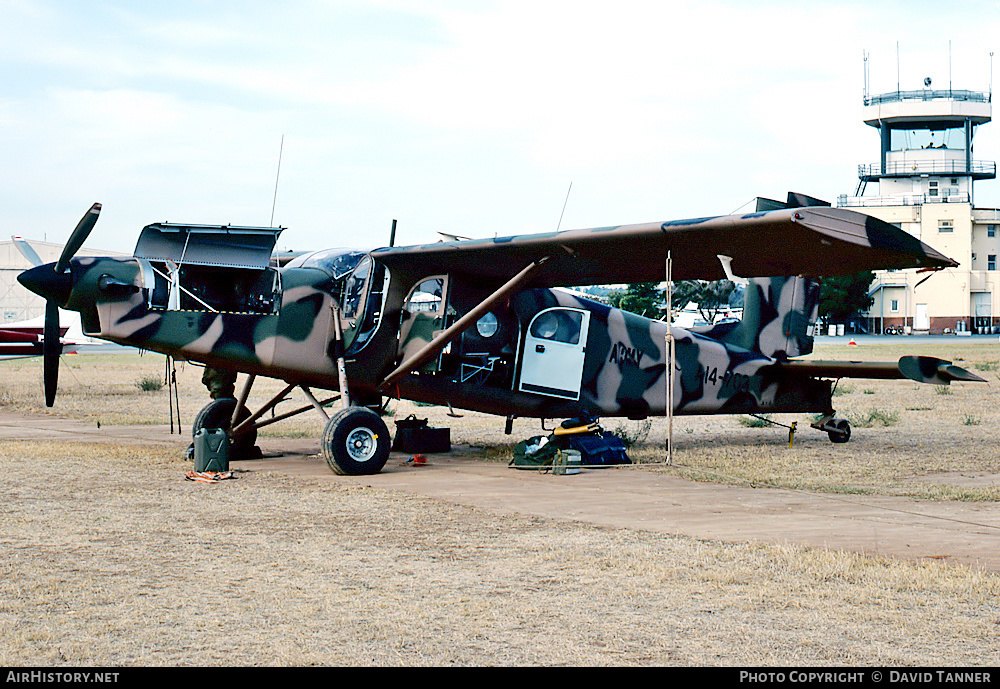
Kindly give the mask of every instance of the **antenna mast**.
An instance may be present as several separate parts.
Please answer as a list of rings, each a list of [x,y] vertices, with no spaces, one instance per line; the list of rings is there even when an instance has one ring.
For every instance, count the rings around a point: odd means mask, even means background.
[[[275,187],[272,205],[272,210],[270,224],[273,228],[273,224],[276,202],[276,198],[280,173],[280,168],[283,149],[283,145],[284,135],[282,135],[279,151],[279,157],[277,169]]]
[[[572,181],[570,183],[564,203],[557,227],[557,232],[560,228],[561,224],[568,200],[572,187]]]

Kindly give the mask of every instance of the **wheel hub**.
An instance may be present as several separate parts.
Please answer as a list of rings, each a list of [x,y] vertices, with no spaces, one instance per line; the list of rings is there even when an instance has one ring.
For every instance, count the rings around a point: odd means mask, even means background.
[[[354,461],[363,462],[370,460],[375,454],[377,447],[378,436],[372,430],[365,428],[357,428],[350,432],[346,440],[346,449],[348,454]]]

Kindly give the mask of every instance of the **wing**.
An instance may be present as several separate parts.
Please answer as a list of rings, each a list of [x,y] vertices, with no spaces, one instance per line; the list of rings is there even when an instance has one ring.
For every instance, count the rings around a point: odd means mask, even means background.
[[[954,267],[959,264],[905,232],[878,219],[849,210],[826,207],[801,207],[745,214],[476,240],[447,242],[407,247],[378,249],[371,254],[389,268],[409,273],[460,273],[485,284],[499,284],[535,260],[547,259],[524,286],[545,287],[663,281],[667,251],[671,252],[674,280],[696,279],[715,280],[726,278],[719,255],[732,257],[731,270],[738,277],[807,275],[812,276],[847,274],[870,269],[913,268],[936,269]]]

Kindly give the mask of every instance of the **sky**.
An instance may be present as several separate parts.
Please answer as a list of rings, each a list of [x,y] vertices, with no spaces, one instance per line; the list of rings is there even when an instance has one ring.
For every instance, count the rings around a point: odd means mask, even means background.
[[[937,87],[992,91],[992,55],[1000,37],[1000,10],[994,2],[784,2],[562,1],[387,0],[195,2],[0,0],[0,196],[5,202],[3,234],[62,243],[93,201],[104,206],[87,246],[131,253],[142,226],[156,221],[286,227],[277,247],[300,251],[341,246],[372,248],[386,245],[395,218],[397,246],[438,241],[438,232],[475,238],[719,215],[750,209],[755,196],[783,199],[789,189],[828,200],[856,192],[858,166],[878,161],[878,135],[861,121],[866,65],[871,94],[921,88],[925,76]],[[981,126],[975,141],[976,160],[1000,161],[1000,123]],[[976,206],[1000,207],[1000,181],[977,182]]]

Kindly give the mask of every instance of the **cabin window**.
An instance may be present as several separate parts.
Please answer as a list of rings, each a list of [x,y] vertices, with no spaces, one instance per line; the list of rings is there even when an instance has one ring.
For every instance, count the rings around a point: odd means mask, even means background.
[[[448,327],[456,311],[447,303],[448,277],[442,275],[423,279],[411,290],[401,314],[399,338],[399,353],[404,359],[411,356],[427,343],[433,340],[436,334]],[[420,370],[426,371],[436,370],[437,362],[432,362]]]
[[[532,336],[538,339],[545,339],[568,344],[579,344],[583,317],[582,312],[558,309],[546,312],[538,316],[532,323],[530,332]]]
[[[433,278],[424,281],[415,288],[408,299],[406,308],[410,313],[423,312],[437,312],[442,302],[444,283],[444,278]]]
[[[490,338],[499,330],[499,322],[497,316],[492,312],[488,312],[477,321],[476,326],[477,332],[481,338]]]

